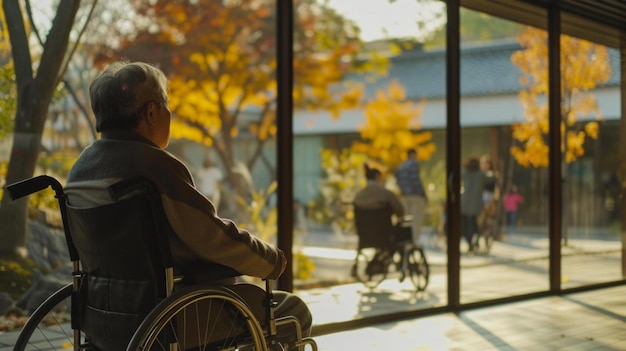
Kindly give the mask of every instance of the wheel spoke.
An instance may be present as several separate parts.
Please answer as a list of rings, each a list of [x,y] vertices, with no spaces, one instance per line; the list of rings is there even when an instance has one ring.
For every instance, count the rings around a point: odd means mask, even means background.
[[[71,303],[72,285],[67,285],[52,295],[35,310],[21,330],[19,334],[14,347],[13,351],[34,350],[66,350],[68,345],[74,345],[73,334],[71,327]]]
[[[357,254],[353,271],[355,278],[369,288],[374,289],[386,278],[389,262],[385,254],[378,252],[373,249],[361,249]]]
[[[202,350],[207,349],[233,350],[250,346],[257,350],[263,349],[260,345],[264,339],[262,330],[256,318],[237,296],[226,291],[208,289],[199,291],[185,290],[171,296],[160,304],[148,315],[131,340],[130,348],[148,349],[157,342],[175,342],[181,350],[196,348]],[[165,329],[170,335],[165,336]]]
[[[428,285],[429,279],[429,267],[425,256],[422,249],[416,248],[410,252],[409,257],[409,267],[408,267],[411,280],[415,287],[417,291],[424,291]]]

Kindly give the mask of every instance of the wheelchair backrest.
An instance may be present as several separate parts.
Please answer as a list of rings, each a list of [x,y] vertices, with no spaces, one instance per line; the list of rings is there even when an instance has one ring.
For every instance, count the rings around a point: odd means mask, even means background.
[[[156,284],[162,280],[162,272],[166,267],[161,256],[160,243],[156,236],[160,234],[152,214],[150,201],[145,194],[111,204],[89,208],[77,208],[67,204],[68,223],[73,242],[78,252],[83,271],[90,275],[105,276],[118,279],[139,280],[150,280]]]
[[[159,194],[148,180],[138,178],[129,182],[136,182],[137,187],[127,187],[129,181],[122,182],[130,197],[102,206],[87,208],[74,207],[67,203],[66,210],[68,230],[72,242],[78,254],[84,276],[81,282],[80,291],[82,299],[81,314],[81,327],[89,337],[91,342],[100,349],[123,349],[142,320],[168,293],[167,289],[173,282],[166,282],[166,269],[173,267],[167,235],[171,229],[163,211]],[[117,183],[110,190],[120,188]]]
[[[392,216],[392,208],[386,207],[375,209],[368,209],[355,206],[354,210],[356,230],[359,238],[359,249],[371,247],[385,249],[390,249],[393,243],[392,238],[393,231]]]

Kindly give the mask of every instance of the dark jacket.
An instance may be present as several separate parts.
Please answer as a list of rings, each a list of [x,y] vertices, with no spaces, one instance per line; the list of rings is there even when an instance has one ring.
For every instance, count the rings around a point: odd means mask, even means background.
[[[232,221],[218,217],[212,203],[202,194],[196,188],[189,170],[180,160],[133,132],[103,133],[102,138],[96,141],[82,152],[70,171],[65,189],[70,205],[88,207],[106,204],[113,201],[106,190],[108,186],[120,180],[140,176],[145,176],[154,182],[159,189],[167,218],[177,236],[171,243],[174,261],[177,266],[186,268],[185,275],[203,274],[192,270],[203,262],[214,262],[234,269],[242,274],[262,278],[277,278],[280,273],[283,256],[280,250],[237,226]]]

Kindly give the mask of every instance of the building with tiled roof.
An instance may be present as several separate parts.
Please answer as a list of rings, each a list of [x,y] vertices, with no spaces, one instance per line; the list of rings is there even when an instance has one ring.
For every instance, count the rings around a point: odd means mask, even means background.
[[[511,61],[511,55],[522,48],[516,41],[503,41],[486,44],[469,46],[461,49],[461,76],[460,80],[462,101],[461,106],[462,124],[474,126],[497,124],[510,124],[523,121],[523,112],[518,102],[517,94],[523,87],[519,82],[521,72]],[[373,82],[364,77],[348,77],[357,81],[366,82],[365,89],[366,95],[372,97],[378,89],[385,89],[391,81],[398,80],[405,88],[408,99],[416,101],[426,98],[426,104],[422,119],[422,129],[445,128],[445,96],[446,92],[445,67],[446,54],[444,49],[431,51],[413,50],[391,58],[388,75],[380,78]],[[338,119],[334,118],[326,111],[294,111],[294,134],[299,135],[347,133],[356,133],[358,125],[364,120],[363,110],[344,110]],[[617,98],[619,83],[619,52],[614,49],[609,49],[613,74],[607,84],[597,90],[596,94],[605,118],[610,119],[619,117],[619,98]]]
[[[521,70],[511,62],[511,55],[522,48],[517,41],[510,40],[476,44],[461,48],[460,79],[461,99],[460,110],[461,126],[479,128],[498,126],[509,126],[525,120],[523,110],[519,102],[518,93],[524,88],[520,83]],[[385,89],[393,79],[398,81],[405,87],[407,99],[418,102],[424,99],[425,104],[421,119],[421,129],[434,131],[434,137],[445,138],[446,118],[446,79],[445,75],[446,53],[444,49],[426,50],[420,48],[389,58],[388,75],[373,80],[368,76],[352,76],[348,78],[365,83],[366,97],[372,97],[378,89]],[[323,147],[347,147],[351,141],[358,137],[358,127],[366,120],[362,109],[342,110],[339,118],[334,118],[328,111],[295,111],[293,123],[295,142],[295,198],[306,201],[314,198],[319,190],[317,186],[320,174],[319,149]],[[613,73],[609,81],[593,91],[605,120],[616,120],[621,115],[619,89],[620,80],[619,51],[609,48]],[[485,140],[465,141],[469,146],[461,149],[479,151],[481,142],[488,142],[483,134]]]

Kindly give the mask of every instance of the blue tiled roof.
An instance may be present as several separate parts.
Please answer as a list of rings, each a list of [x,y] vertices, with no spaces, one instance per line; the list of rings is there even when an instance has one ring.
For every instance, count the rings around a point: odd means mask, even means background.
[[[460,78],[461,96],[477,96],[509,94],[518,92],[522,87],[519,81],[521,73],[518,67],[511,62],[511,55],[522,48],[516,41],[503,41],[477,46],[461,48]],[[365,85],[367,96],[372,97],[378,89],[386,89],[392,80],[397,80],[405,87],[408,99],[421,99],[446,98],[446,81],[445,76],[446,54],[445,49],[429,51],[409,51],[390,59],[389,74]],[[619,85],[619,51],[615,49],[609,49],[613,74],[607,85],[612,86]],[[353,76],[348,79],[365,82],[366,78],[362,76]]]

